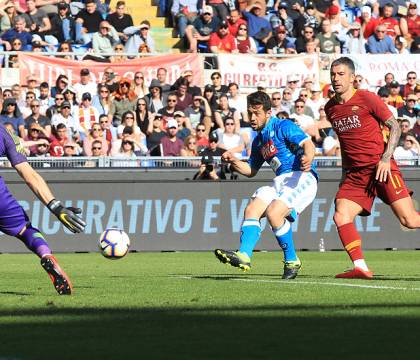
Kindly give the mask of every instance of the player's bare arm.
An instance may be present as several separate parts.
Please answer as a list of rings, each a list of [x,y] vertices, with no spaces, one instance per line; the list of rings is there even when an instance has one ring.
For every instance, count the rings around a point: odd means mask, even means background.
[[[385,124],[390,130],[389,140],[387,144],[386,149],[382,157],[377,166],[376,176],[376,180],[384,183],[391,174],[391,167],[390,160],[398,144],[400,138],[401,132],[400,127],[397,121],[394,117],[392,117],[386,121]]]
[[[308,139],[302,143],[302,147],[304,150],[304,155],[302,155],[301,162],[301,170],[307,172],[311,170],[311,165],[315,155],[315,147],[311,139]]]
[[[234,156],[234,154],[229,151],[227,151],[222,154],[222,161],[229,163],[232,166],[233,170],[247,177],[252,177],[256,175],[258,171],[252,168],[251,168],[249,164],[245,162],[240,160]]]

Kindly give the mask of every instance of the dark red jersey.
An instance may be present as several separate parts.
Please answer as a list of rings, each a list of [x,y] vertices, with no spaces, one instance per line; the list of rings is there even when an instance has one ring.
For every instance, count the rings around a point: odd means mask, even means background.
[[[325,112],[335,131],[338,136],[340,142],[344,168],[363,167],[378,163],[385,150],[385,144],[382,129],[382,124],[393,116],[385,103],[375,94],[365,90],[357,90],[348,102],[340,105],[334,97],[325,105]]]

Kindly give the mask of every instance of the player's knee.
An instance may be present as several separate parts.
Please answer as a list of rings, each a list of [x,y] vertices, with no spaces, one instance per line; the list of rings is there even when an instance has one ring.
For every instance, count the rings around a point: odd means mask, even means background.
[[[419,223],[418,216],[400,216],[399,219],[400,223],[404,226],[410,229],[416,229],[420,227]]]
[[[350,222],[352,222],[351,221],[347,215],[346,217],[346,214],[336,211],[334,214],[333,218],[334,222],[336,225],[338,227]]]

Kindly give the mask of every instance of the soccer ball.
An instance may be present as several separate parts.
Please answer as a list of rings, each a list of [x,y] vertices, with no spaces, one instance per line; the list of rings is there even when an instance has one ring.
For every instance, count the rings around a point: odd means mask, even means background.
[[[100,251],[103,256],[109,259],[119,259],[125,256],[128,252],[130,244],[130,240],[127,234],[122,230],[115,228],[109,228],[104,231],[101,235],[98,242],[98,246]]]

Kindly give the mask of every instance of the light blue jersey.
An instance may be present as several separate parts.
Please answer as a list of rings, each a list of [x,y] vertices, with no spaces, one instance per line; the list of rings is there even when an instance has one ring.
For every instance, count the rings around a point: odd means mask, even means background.
[[[304,141],[311,138],[301,130],[299,126],[289,119],[280,119],[276,117],[271,117],[268,121],[265,126],[258,134],[253,141],[251,153],[248,162],[252,169],[259,170],[265,161],[270,165],[276,176],[295,171],[300,171],[301,163],[301,158],[304,152],[301,146]],[[318,179],[314,163],[311,166],[314,176]]]

